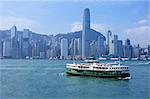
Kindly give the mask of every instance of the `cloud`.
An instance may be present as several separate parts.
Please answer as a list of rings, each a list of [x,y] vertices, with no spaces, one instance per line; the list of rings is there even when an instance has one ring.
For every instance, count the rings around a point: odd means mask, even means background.
[[[148,25],[148,20],[147,19],[143,19],[141,20],[140,20],[136,23],[139,25]]]
[[[95,30],[100,32],[105,33],[110,29],[112,29],[110,27],[112,26],[105,24],[103,24],[91,23],[91,28]],[[80,22],[73,22],[71,25],[71,31],[73,32],[82,30],[82,23]]]
[[[142,26],[140,26],[132,28],[126,30],[125,32],[129,33],[140,34],[146,33],[150,33],[150,26],[146,25]]]
[[[0,28],[2,29],[6,29],[10,28],[14,25],[16,25],[18,29],[23,30],[21,29],[27,28],[34,29],[36,27],[37,23],[37,22],[31,19],[26,18],[14,17],[7,16],[5,17],[1,17],[0,22]]]
[[[82,30],[82,23],[80,22],[75,22],[71,24],[71,32],[79,31]]]
[[[130,28],[124,31],[126,33],[124,34],[128,36],[128,38],[130,38],[134,45],[135,44],[139,44],[144,47],[147,47],[148,44],[150,44],[150,26],[146,25],[141,25],[143,26],[133,27],[135,28]]]

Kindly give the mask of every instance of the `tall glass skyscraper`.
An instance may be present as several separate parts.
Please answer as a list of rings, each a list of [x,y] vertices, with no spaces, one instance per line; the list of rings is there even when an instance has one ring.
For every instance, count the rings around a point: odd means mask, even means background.
[[[89,8],[85,8],[83,18],[83,24],[82,37],[82,56],[83,60],[84,58],[89,56],[89,51],[90,45],[89,47],[90,43],[89,40],[88,33],[90,30],[90,13]]]

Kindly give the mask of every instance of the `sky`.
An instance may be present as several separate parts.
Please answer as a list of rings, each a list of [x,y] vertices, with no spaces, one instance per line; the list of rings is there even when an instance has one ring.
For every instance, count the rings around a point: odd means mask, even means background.
[[[150,4],[149,0],[21,0],[23,1],[15,0],[0,0],[0,30],[6,30],[10,29],[13,25],[16,25],[18,30],[22,31],[24,29],[29,29],[34,32],[42,34],[53,34],[55,35],[61,33],[66,33],[74,31],[78,31],[82,29],[83,13],[83,12],[85,8],[89,8],[90,10],[91,24],[91,28],[92,28],[106,36],[108,30],[111,30],[113,34],[117,34],[119,38],[120,39],[124,40],[128,37],[131,41],[131,44],[134,45],[140,44],[143,47],[147,47],[148,44],[150,44],[150,28],[149,24],[150,20]]]

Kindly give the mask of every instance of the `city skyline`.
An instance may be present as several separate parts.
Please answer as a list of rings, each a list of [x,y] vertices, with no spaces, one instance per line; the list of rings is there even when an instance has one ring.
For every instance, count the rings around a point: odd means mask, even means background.
[[[15,1],[0,1],[0,6],[1,10],[0,17],[1,22],[0,23],[0,30],[5,30],[12,27],[13,25],[17,25],[18,30],[22,30],[26,28],[38,33],[50,35],[53,34],[55,35],[61,33],[67,33],[73,31],[78,31],[82,29],[82,13],[83,9],[87,7],[90,8],[91,12],[91,19],[92,23],[91,24],[91,28],[92,28],[106,36],[109,29],[115,34],[117,34],[123,41],[127,38],[131,39],[132,41],[131,40],[132,45],[134,45],[141,44],[139,45],[146,48],[150,41],[150,29],[148,23],[148,15],[149,15],[148,11],[148,7],[149,3],[148,0],[139,1],[133,0],[135,1],[129,0],[127,1],[106,1],[100,1],[102,2],[96,1],[84,1],[86,2],[80,1],[55,1],[39,1],[35,2],[29,1],[21,1],[23,2]],[[72,10],[68,10],[68,8],[71,8]],[[76,4],[77,6],[74,5]]]
[[[36,59],[38,58],[43,59],[47,58],[48,59],[85,59],[88,57],[92,57],[99,58],[103,57],[104,58],[125,58],[132,59],[130,58],[143,59],[148,59],[150,56],[150,47],[148,44],[147,48],[142,48],[139,44],[137,45],[132,45],[130,41],[130,39],[126,38],[127,39],[123,42],[118,36],[119,35],[113,34],[110,29],[107,32],[107,37],[104,36],[104,35],[97,31],[91,28],[90,12],[90,8],[85,8],[83,12],[83,21],[82,25],[83,25],[82,31],[73,32],[67,33],[69,34],[48,35],[43,35],[35,33],[28,29],[24,29],[23,31],[18,31],[16,25],[12,26],[9,30],[1,31],[0,32],[0,58],[9,58],[18,59],[22,58],[29,59]]]

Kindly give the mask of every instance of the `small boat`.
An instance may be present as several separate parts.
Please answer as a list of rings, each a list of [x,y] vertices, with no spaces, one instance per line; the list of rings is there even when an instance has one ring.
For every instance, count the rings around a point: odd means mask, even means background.
[[[99,63],[99,61],[97,60],[85,60],[85,62],[83,63],[78,63],[66,64],[67,72],[65,72],[69,75],[80,76],[92,76],[106,78],[116,78],[120,77],[123,78],[130,77],[129,71],[129,67],[128,66],[124,66],[119,64],[115,65],[117,64],[107,64],[109,63],[103,64],[105,63]]]
[[[115,61],[111,63],[108,63],[106,64],[117,65],[121,64],[119,65],[123,64],[119,61]]]

